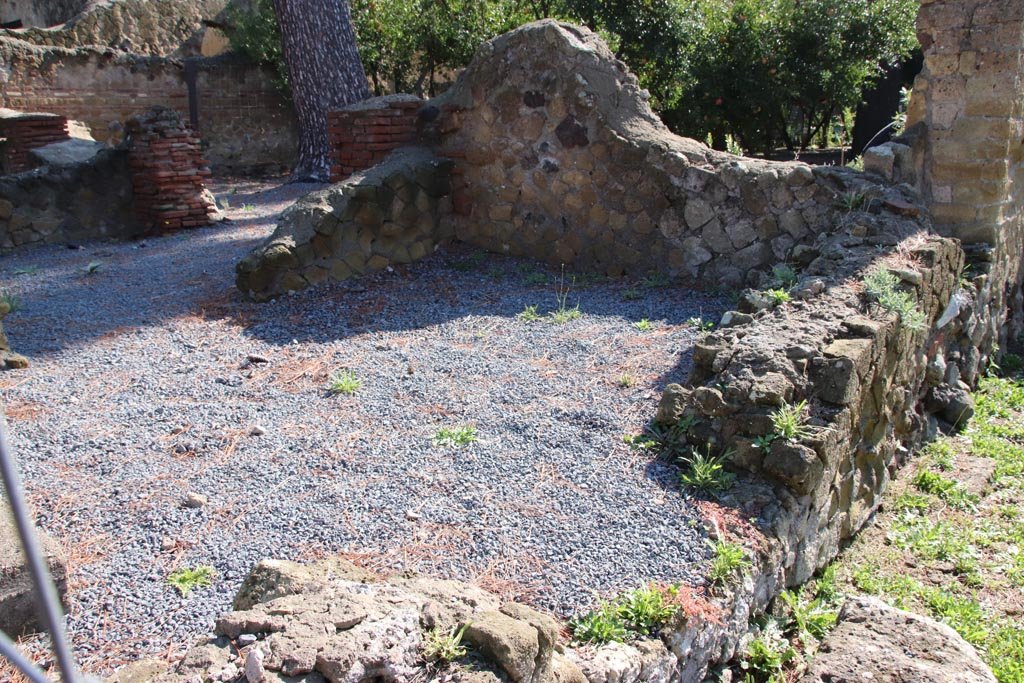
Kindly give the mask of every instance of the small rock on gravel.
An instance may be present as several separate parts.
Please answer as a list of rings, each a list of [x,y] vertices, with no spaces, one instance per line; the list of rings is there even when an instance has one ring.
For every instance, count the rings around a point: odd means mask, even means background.
[[[184,504],[185,508],[200,508],[206,506],[209,501],[207,496],[193,492],[189,492],[185,499]]]

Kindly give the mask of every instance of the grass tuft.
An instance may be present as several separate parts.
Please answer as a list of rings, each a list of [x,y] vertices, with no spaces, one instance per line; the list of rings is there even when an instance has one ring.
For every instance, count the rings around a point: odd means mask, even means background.
[[[330,378],[328,388],[331,394],[353,395],[361,388],[362,382],[352,370],[337,370]]]
[[[436,628],[424,632],[422,651],[423,658],[428,662],[446,665],[467,655],[468,651],[462,642],[468,624],[461,627],[454,626],[448,631]]]

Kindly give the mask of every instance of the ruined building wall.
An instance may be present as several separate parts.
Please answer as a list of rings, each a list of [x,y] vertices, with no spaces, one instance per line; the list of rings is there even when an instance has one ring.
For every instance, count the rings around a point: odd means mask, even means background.
[[[25,111],[47,111],[85,122],[96,139],[116,144],[123,136],[122,121],[158,105],[176,110],[186,121],[189,117],[189,99],[184,62],[156,57],[142,57],[106,50],[90,48],[71,49],[33,46],[19,41],[0,39],[0,61],[7,71],[1,90],[3,107]],[[280,171],[293,165],[297,147],[297,132],[292,105],[279,93],[269,72],[229,56],[197,60],[198,128],[207,146],[205,152],[215,172]]]
[[[672,134],[653,113],[636,79],[593,32],[548,20],[509,32],[485,45],[455,85],[423,111],[426,138],[437,143],[442,154],[456,159],[469,202],[454,219],[457,237],[485,248],[614,274],[659,271],[691,281],[737,286],[754,282],[752,272],[791,258],[794,248],[829,226],[837,187],[833,178],[808,166],[760,161],[719,153],[698,142]]]

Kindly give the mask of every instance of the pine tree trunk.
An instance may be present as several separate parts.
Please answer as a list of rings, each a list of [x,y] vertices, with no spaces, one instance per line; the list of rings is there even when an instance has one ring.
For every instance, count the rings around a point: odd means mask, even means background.
[[[300,129],[299,155],[292,177],[293,181],[309,180],[326,181],[329,176],[330,163],[326,124],[326,113],[369,96],[368,84],[357,48],[347,0],[272,0],[280,28],[283,55],[286,63],[293,101]]]

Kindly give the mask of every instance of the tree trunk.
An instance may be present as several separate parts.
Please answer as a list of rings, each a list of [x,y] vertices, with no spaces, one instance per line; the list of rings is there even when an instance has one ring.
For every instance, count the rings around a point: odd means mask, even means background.
[[[326,113],[367,98],[369,94],[368,83],[357,48],[347,0],[273,0],[274,11],[280,27],[282,50],[300,130],[299,155],[292,176],[293,181],[313,180],[326,181],[329,176],[330,163],[326,124]]]

